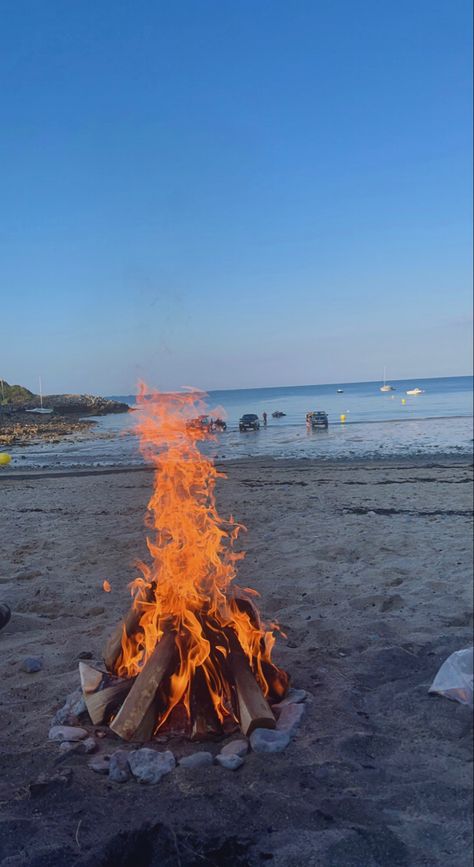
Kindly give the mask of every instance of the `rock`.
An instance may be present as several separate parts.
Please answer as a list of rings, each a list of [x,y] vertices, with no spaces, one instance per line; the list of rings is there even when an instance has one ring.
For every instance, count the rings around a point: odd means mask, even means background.
[[[307,699],[307,694],[306,690],[302,689],[298,689],[290,688],[286,697],[280,702],[276,704],[272,705],[272,709],[278,713],[281,709],[289,704],[294,704],[303,702]]]
[[[87,737],[88,733],[84,728],[72,726],[63,726],[55,725],[50,728],[48,736],[49,740],[58,741],[70,741],[70,742],[82,740]]]
[[[99,774],[106,775],[109,773],[110,757],[107,753],[96,757],[89,761],[88,765],[90,769]]]
[[[240,756],[235,754],[219,754],[216,758],[217,763],[226,769],[234,771],[241,767],[244,763],[244,759]]]
[[[374,517],[376,516],[376,512],[372,510],[368,510],[366,514],[368,517]]]
[[[82,651],[78,654],[77,658],[81,660],[89,660],[93,659],[93,653],[90,651]]]
[[[305,705],[300,703],[298,704],[289,704],[281,708],[276,725],[277,731],[287,733],[289,737],[292,737],[295,733],[300,723],[305,711]]]
[[[275,753],[283,751],[288,745],[290,741],[289,735],[285,731],[256,728],[250,735],[250,743],[253,750],[258,753]]]
[[[159,782],[163,776],[171,771],[175,766],[175,759],[173,753],[168,750],[161,752],[148,748],[142,748],[129,753],[129,764],[133,775],[139,782],[144,783],[155,784]]]
[[[247,740],[237,739],[225,745],[220,751],[221,756],[235,755],[240,757],[245,756],[248,752],[249,747]]]
[[[24,672],[29,673],[34,673],[38,672],[43,669],[43,664],[41,659],[32,657],[28,657],[23,660],[21,664],[21,668]]]
[[[93,737],[88,737],[83,740],[77,741],[62,741],[59,746],[61,752],[65,753],[73,751],[76,753],[84,753],[89,754],[95,751],[97,744]]]
[[[66,697],[65,704],[55,714],[52,721],[52,725],[67,725],[74,726],[78,724],[80,716],[86,712],[86,706],[82,692],[80,687]]]
[[[84,616],[93,617],[98,616],[104,613],[106,609],[102,606],[92,606],[92,607],[85,611]]]
[[[31,796],[34,797],[45,793],[55,788],[69,785],[72,779],[73,774],[72,769],[68,768],[50,775],[42,774],[34,782],[29,784],[29,788]]]
[[[131,777],[131,772],[129,764],[129,753],[124,750],[116,750],[110,758],[109,769],[109,779],[114,782],[121,783],[128,781]]]
[[[179,761],[179,766],[188,769],[194,769],[212,765],[213,763],[213,757],[211,753],[203,751],[204,752],[198,752],[183,758]]]

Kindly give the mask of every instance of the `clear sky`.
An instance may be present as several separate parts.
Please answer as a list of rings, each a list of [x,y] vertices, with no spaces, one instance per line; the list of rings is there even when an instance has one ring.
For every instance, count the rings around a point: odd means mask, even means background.
[[[386,365],[391,378],[470,373],[471,358],[471,0],[105,0],[0,0],[0,377],[35,388],[40,373],[46,392],[130,393],[139,376],[164,389],[187,383],[206,388],[281,385],[377,379]]]

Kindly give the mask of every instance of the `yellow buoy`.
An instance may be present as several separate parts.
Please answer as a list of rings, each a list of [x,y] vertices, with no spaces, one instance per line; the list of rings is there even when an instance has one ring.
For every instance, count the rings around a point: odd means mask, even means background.
[[[0,453],[0,466],[3,466],[9,464],[11,460],[11,456],[9,454],[5,453],[1,452],[3,453]]]
[[[401,401],[401,402],[404,406],[406,403],[406,398],[402,398]]]
[[[341,414],[340,416],[340,420],[342,423],[346,421],[346,416],[345,414]]]

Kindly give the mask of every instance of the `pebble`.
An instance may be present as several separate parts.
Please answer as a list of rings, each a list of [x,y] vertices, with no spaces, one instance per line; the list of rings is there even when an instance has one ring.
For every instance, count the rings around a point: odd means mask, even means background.
[[[112,754],[110,758],[108,775],[113,782],[122,783],[128,781],[131,777],[131,773],[129,763],[129,753],[124,750],[117,750]]]
[[[286,731],[257,728],[250,734],[250,743],[253,750],[258,753],[275,753],[283,751],[288,745],[290,741],[290,738]]]
[[[88,733],[84,728],[72,726],[63,726],[55,725],[50,728],[48,736],[49,740],[58,741],[77,741],[82,740],[87,737]]]
[[[77,741],[61,741],[59,748],[61,752],[68,752],[73,750],[78,753],[84,753],[89,754],[95,751],[97,747],[97,743],[93,737],[88,737],[83,740]]]
[[[144,783],[155,784],[159,782],[163,776],[171,771],[175,766],[175,759],[173,753],[168,750],[161,752],[148,748],[142,748],[129,753],[129,764],[133,775],[139,782]]]
[[[93,659],[93,653],[90,651],[82,651],[78,654],[77,658],[81,660],[89,660]]]
[[[290,688],[286,697],[280,702],[272,706],[272,709],[278,712],[281,709],[289,704],[294,704],[303,702],[307,699],[307,694],[306,690],[302,689],[298,689]]]
[[[183,767],[189,769],[201,768],[207,766],[213,765],[213,757],[211,753],[203,751],[204,752],[198,752],[182,758],[179,762],[180,767]]]
[[[277,731],[287,733],[289,737],[293,736],[298,728],[305,711],[305,705],[300,703],[298,704],[289,704],[282,708],[279,714],[276,725]]]
[[[96,773],[105,775],[109,773],[110,755],[105,754],[96,757],[89,761],[88,766]]]
[[[376,516],[376,512],[372,510],[368,510],[366,514],[370,517],[374,517]]]
[[[241,757],[245,756],[248,752],[248,744],[247,740],[239,739],[230,742],[223,747],[220,751],[221,756],[235,755]]]
[[[216,757],[217,763],[226,769],[234,771],[243,765],[244,760],[241,756],[234,754],[229,755],[225,754],[221,754]]]
[[[78,725],[80,715],[86,711],[86,706],[82,691],[80,687],[66,697],[65,703],[62,708],[59,709],[54,716],[52,722],[53,725]]]
[[[24,672],[29,673],[34,673],[38,672],[43,669],[43,664],[41,659],[32,657],[28,657],[23,660],[21,664],[21,668]]]

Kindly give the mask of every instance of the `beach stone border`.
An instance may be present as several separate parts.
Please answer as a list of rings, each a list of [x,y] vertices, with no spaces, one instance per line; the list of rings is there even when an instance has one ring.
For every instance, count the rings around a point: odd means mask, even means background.
[[[286,749],[297,731],[305,711],[305,702],[309,695],[304,689],[290,689],[285,699],[271,707],[276,717],[276,729],[257,728],[250,735],[248,739],[240,736],[222,746],[217,756],[206,750],[201,750],[177,759],[171,751],[145,747],[127,749],[123,747],[112,752],[95,755],[89,759],[88,766],[95,773],[106,776],[111,782],[122,784],[133,779],[141,784],[156,785],[167,775],[177,768],[187,773],[217,765],[228,771],[237,771],[243,766],[250,751],[262,755],[281,752]],[[64,707],[55,714],[48,738],[57,743],[64,758],[69,754],[95,752],[98,743],[85,726],[58,724],[58,720],[68,719],[77,722],[82,710],[80,690],[76,690],[66,700]],[[104,734],[99,730],[96,734],[100,738]]]

